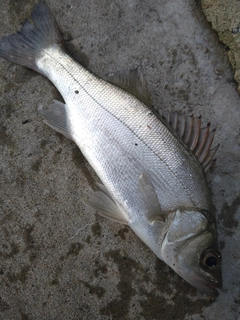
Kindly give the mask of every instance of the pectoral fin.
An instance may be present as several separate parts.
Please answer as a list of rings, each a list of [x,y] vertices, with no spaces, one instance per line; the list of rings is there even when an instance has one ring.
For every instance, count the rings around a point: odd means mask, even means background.
[[[40,105],[38,109],[38,111],[42,116],[44,119],[44,123],[45,123],[53,129],[60,133],[64,135],[69,139],[73,140],[70,130],[67,118],[67,114],[66,105],[60,101],[54,100],[53,99],[53,103],[46,108],[44,108]]]
[[[120,73],[113,73],[108,75],[106,79],[108,81],[114,84],[127,91],[136,97],[148,106],[150,107],[152,106],[150,101],[148,92],[147,88],[147,84],[141,68],[130,69],[127,73],[122,72]]]
[[[104,185],[98,184],[97,186],[100,191],[97,191],[92,194],[91,195],[89,199],[83,198],[85,199],[81,199],[82,202],[98,212],[98,214],[113,221],[118,222],[124,224],[128,224],[128,220],[127,216],[111,197]]]
[[[156,222],[163,222],[165,221],[165,217],[161,209],[160,204],[158,199],[153,185],[149,177],[146,173],[142,173],[139,178],[140,192],[142,192],[144,203],[144,210],[148,220],[150,224],[154,224]]]

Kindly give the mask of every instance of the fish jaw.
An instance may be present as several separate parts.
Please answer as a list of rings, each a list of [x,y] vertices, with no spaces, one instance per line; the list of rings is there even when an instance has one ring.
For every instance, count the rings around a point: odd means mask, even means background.
[[[181,268],[173,269],[189,283],[194,287],[203,293],[214,299],[219,295],[219,293],[218,289],[222,289],[222,279],[221,268],[218,266],[216,266],[216,270],[202,270],[198,268],[192,268],[190,271],[189,266],[184,266],[184,262],[179,260],[182,258],[180,256],[178,260],[179,265],[181,265]],[[214,252],[218,252],[216,248]],[[220,262],[220,257],[218,254],[219,260]]]
[[[198,277],[200,278],[195,277],[192,282],[187,281],[191,284],[191,285],[203,293],[214,299],[218,297],[219,293],[218,289],[221,289],[222,287],[222,280],[220,279],[221,280],[217,282],[213,281],[204,281],[202,278]]]
[[[211,234],[202,234],[197,237],[187,246],[198,247],[198,251],[190,258],[183,252],[179,254],[176,265],[178,266],[175,271],[179,274],[189,283],[195,288],[213,298],[217,297],[219,293],[217,289],[221,289],[222,287],[221,259],[218,249],[213,244],[211,245]],[[217,262],[216,265],[208,266],[204,264],[204,260],[202,257],[206,251],[212,252],[213,257],[215,257]],[[200,245],[204,248],[209,245],[212,247],[200,253],[201,250]],[[184,250],[188,250],[187,248]]]

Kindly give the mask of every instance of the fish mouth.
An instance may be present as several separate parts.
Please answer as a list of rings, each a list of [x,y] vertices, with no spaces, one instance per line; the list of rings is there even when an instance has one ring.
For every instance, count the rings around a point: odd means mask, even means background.
[[[211,297],[214,300],[218,297],[219,293],[218,289],[221,289],[222,287],[222,281],[206,280],[205,281],[201,279],[198,280],[193,283],[190,283],[199,290],[204,293]]]

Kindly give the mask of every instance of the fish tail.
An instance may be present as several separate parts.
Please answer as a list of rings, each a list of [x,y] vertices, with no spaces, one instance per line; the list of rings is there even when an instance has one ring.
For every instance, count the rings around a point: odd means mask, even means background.
[[[56,45],[63,46],[63,41],[57,26],[57,24],[50,10],[46,4],[44,0],[40,0],[32,12],[31,16],[34,24],[27,20],[25,21],[20,30],[15,33],[8,36],[5,36],[0,39],[0,57],[11,62],[16,63],[35,70],[41,72],[38,68],[36,63],[37,59],[41,56],[41,52],[45,49],[51,46]]]

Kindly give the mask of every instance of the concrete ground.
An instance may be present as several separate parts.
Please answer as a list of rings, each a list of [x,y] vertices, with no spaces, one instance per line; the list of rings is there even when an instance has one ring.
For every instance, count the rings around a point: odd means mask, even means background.
[[[163,110],[180,110],[190,114],[201,115],[204,123],[211,121],[217,128],[215,144],[220,143],[216,165],[208,175],[219,219],[219,239],[223,263],[223,288],[215,302],[209,301],[207,297],[193,288],[156,257],[128,228],[101,218],[82,204],[80,198],[89,194],[97,178],[77,147],[73,143],[46,126],[36,111],[39,102],[46,106],[54,99],[61,99],[58,92],[48,80],[31,70],[0,60],[0,158],[0,320],[114,319],[213,320],[217,319],[240,320],[240,238],[239,223],[240,219],[239,112],[240,99],[225,49],[202,13],[199,1],[187,0],[159,1],[121,0],[73,0],[61,1],[46,0],[55,15],[71,53],[88,68],[103,77],[110,72],[127,70],[141,65],[145,73],[152,102],[154,106]],[[14,1],[1,1],[0,36],[13,32],[29,14],[35,2],[30,0]]]

